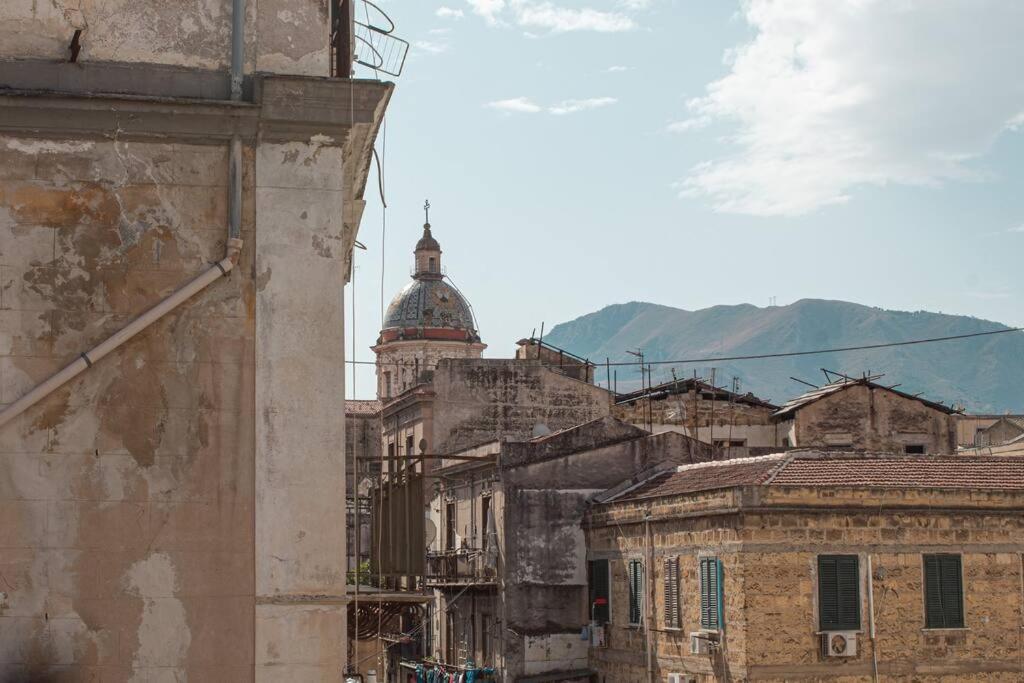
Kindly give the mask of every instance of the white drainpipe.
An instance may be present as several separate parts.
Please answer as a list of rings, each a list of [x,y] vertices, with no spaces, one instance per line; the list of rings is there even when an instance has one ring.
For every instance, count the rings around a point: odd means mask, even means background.
[[[234,267],[242,247],[240,236],[241,212],[241,140],[236,134],[231,141],[229,160],[230,183],[228,236],[225,257],[181,288],[94,348],[81,354],[77,359],[8,406],[0,412],[0,427],[5,424],[81,373],[163,316],[222,276],[228,275]],[[231,100],[240,100],[242,95],[244,56],[244,32],[245,0],[233,0],[232,9]]]

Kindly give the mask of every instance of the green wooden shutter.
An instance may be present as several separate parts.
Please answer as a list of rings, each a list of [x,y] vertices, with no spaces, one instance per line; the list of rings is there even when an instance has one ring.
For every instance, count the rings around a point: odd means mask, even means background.
[[[590,606],[593,619],[598,623],[602,624],[610,622],[610,600],[608,560],[594,560],[589,562],[588,570]],[[599,599],[603,599],[604,604],[594,605]]]
[[[701,558],[700,563],[701,605],[701,627],[707,629],[719,629],[721,625],[721,607],[720,603],[721,595],[719,561],[715,558]]]
[[[667,557],[664,561],[664,619],[666,628],[681,628],[679,592],[680,585],[679,572],[679,557]]]
[[[641,624],[641,617],[643,586],[643,565],[641,560],[630,560],[628,566],[629,594],[629,624]]]
[[[926,628],[963,628],[963,613],[962,566],[960,555],[924,555],[925,597]]]
[[[854,630],[860,628],[860,610],[858,557],[854,555],[823,555],[818,557],[819,626],[820,630]]]

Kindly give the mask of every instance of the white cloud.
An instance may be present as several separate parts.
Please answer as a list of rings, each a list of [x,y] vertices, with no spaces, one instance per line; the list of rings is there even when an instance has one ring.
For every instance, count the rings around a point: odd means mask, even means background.
[[[537,113],[543,110],[541,107],[528,98],[524,97],[517,97],[508,99],[493,101],[486,104],[486,106],[495,109],[506,112],[527,113]]]
[[[564,115],[607,106],[616,103],[617,99],[610,97],[601,97],[581,99],[569,99],[550,106],[542,106],[526,96],[489,102],[484,106],[510,113],[539,113],[543,111],[553,115]]]
[[[431,54],[440,54],[446,52],[450,46],[446,43],[441,43],[430,41],[419,40],[414,42],[414,47],[424,52]]]
[[[442,18],[460,19],[463,18],[464,14],[463,10],[452,8],[445,6],[440,6],[435,12],[435,16]]]
[[[619,73],[629,71],[631,67],[619,65],[614,65],[607,68],[605,72],[612,73]]]
[[[576,99],[565,100],[556,105],[549,107],[548,111],[552,114],[557,115],[563,115],[608,106],[616,103],[617,99],[610,97],[596,97],[598,98]]]
[[[517,2],[514,8],[517,25],[525,27],[544,29],[557,33],[577,31],[613,32],[629,31],[635,28],[633,20],[622,13],[607,12],[586,8],[579,9],[558,7],[549,2],[536,4],[523,2]]]
[[[1015,227],[1010,228],[1006,231],[1008,232],[1015,233],[1024,233],[1024,224],[1022,224]]]
[[[484,18],[485,21],[490,24],[496,24],[498,15],[503,12],[506,6],[505,0],[466,0],[474,13]]]
[[[640,10],[644,10],[650,7],[651,3],[651,0],[619,0],[618,4],[629,10],[635,11]]]
[[[675,133],[680,133],[703,128],[709,125],[712,121],[709,116],[703,115],[673,122],[666,126],[667,131]]]
[[[985,177],[975,164],[1003,131],[1024,126],[1024,44],[1018,32],[1024,21],[1024,4],[1018,0],[985,0],[983,9],[974,2],[935,2],[931,0],[786,0],[748,0],[742,14],[757,33],[753,39],[729,52],[730,73],[707,86],[706,95],[688,103],[692,116],[675,127],[686,131],[712,121],[735,124],[733,154],[698,164],[680,184],[685,194],[709,199],[719,211],[761,215],[800,215],[828,205],[846,202],[857,187],[896,184],[924,186]]]
[[[466,0],[473,12],[481,17],[490,25],[502,24],[506,18],[517,26],[528,29],[541,29],[556,33],[581,31],[610,32],[628,31],[636,28],[635,22],[627,15],[620,12],[609,12],[586,7],[580,8],[569,8],[556,5],[550,1],[525,0]]]

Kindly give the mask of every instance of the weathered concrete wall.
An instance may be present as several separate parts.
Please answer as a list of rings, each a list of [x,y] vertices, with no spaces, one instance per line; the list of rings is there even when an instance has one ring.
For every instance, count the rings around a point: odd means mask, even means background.
[[[253,204],[250,184],[243,199],[243,251],[237,269],[0,430],[0,680],[42,680],[65,675],[77,680],[148,680],[162,676],[241,681],[253,676],[253,410],[254,362]],[[7,404],[223,256],[227,207],[227,146],[0,136],[0,403]],[[251,177],[252,158],[245,158],[246,177]]]
[[[433,388],[436,393],[434,408],[434,436],[438,452],[446,452],[496,439],[524,439],[532,436],[535,425],[542,424],[553,431],[581,424],[610,413],[609,394],[605,390],[546,369],[531,361],[480,359],[472,360],[445,359],[440,361],[434,376]]]
[[[1021,556],[1024,524],[1019,513],[1024,497],[1018,494],[918,490],[893,491],[769,487],[765,489],[735,490],[604,506],[593,513],[587,535],[590,557],[612,560],[612,622],[609,626],[609,649],[591,649],[591,662],[610,681],[646,681],[643,632],[626,626],[627,592],[626,561],[634,556],[652,568],[654,602],[652,639],[656,655],[656,678],[662,681],[668,672],[689,673],[702,681],[723,680],[726,665],[731,680],[871,681],[872,677],[871,644],[867,636],[867,556],[872,562],[880,678],[901,681],[1007,681],[1019,679],[1019,630],[1024,609]],[[816,571],[817,554],[856,554],[860,557],[862,625],[856,658],[822,658],[819,652]],[[922,553],[962,553],[966,629],[924,629]],[[698,558],[716,554],[724,563],[726,654],[715,657],[689,655],[687,633],[699,630]],[[664,620],[664,558],[680,556],[682,630],[667,630]],[[650,508],[653,552],[645,551],[642,515]]]
[[[82,29],[80,62],[121,62],[154,63],[205,69],[227,70],[230,65],[232,0],[194,0],[170,3],[159,0],[76,0],[18,1],[0,3],[0,59],[34,58],[60,61],[69,58],[68,46],[76,29]],[[254,71],[316,76],[329,76],[329,21],[327,0],[249,0],[246,25],[247,73]]]
[[[915,400],[884,389],[857,385],[824,397],[799,409],[793,418],[795,439],[790,445],[804,448],[839,446],[878,452],[891,452],[902,453],[907,445],[921,445],[927,453],[956,453],[956,426],[954,417]]]

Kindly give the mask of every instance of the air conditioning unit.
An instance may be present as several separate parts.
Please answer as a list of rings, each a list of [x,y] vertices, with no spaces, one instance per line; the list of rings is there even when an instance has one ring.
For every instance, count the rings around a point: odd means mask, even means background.
[[[596,648],[607,648],[606,631],[605,626],[592,623],[590,627],[590,646]]]
[[[695,683],[696,679],[694,675],[679,673],[669,673],[667,677],[667,683]]]
[[[717,646],[718,638],[718,633],[711,631],[699,631],[689,633],[690,650],[690,654],[695,655],[707,655]]]
[[[821,633],[821,652],[823,658],[842,657],[852,657],[857,655],[857,632],[849,631],[832,631]]]

